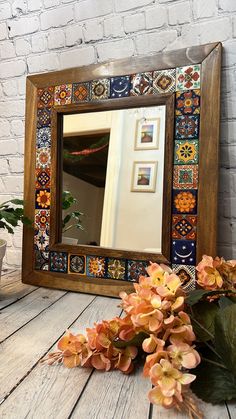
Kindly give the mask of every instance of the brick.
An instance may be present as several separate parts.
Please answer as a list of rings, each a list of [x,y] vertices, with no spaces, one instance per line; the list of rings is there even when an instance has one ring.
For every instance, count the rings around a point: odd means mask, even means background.
[[[120,12],[138,8],[141,7],[143,7],[153,3],[153,0],[115,0],[115,10],[118,12]]]
[[[137,36],[135,41],[138,54],[146,54],[155,52],[159,52],[166,48],[167,46],[177,38],[177,32],[174,30],[169,30],[169,31],[158,33],[146,33],[142,35]]]
[[[178,37],[176,38],[174,42],[173,42],[167,46],[167,50],[170,50],[184,48],[189,47],[194,45],[198,45],[200,44],[199,37],[199,26],[200,25],[197,24],[193,25],[185,25],[180,27],[180,33]]]
[[[215,16],[217,12],[216,1],[217,0],[194,0],[193,5],[193,11],[194,17],[195,19],[199,19],[209,17]]]
[[[0,119],[0,138],[2,138],[6,137],[10,135],[10,122],[8,120]],[[0,153],[1,155],[1,151]]]
[[[221,76],[221,91],[223,94],[228,93],[230,93],[236,89],[236,71],[235,73],[232,69],[226,68],[224,69],[222,69]]]
[[[0,175],[3,175],[8,174],[9,170],[8,161],[6,159],[0,158]]]
[[[234,223],[231,221],[227,219],[220,219],[218,223],[218,239],[220,243],[227,244],[235,244],[236,240],[236,223]]]
[[[115,17],[108,18],[104,20],[104,31],[105,37],[120,37],[124,36],[123,21],[121,17],[122,16],[113,16]]]
[[[16,66],[16,61],[3,62],[2,64],[0,61],[0,73],[2,78],[7,78],[19,76],[23,75],[26,71],[26,65],[24,61],[22,60],[18,60]]]
[[[18,117],[24,116],[25,112],[25,102],[22,100],[15,101],[11,100],[13,101],[4,102],[0,102],[0,115],[4,117],[8,117],[10,118],[16,116],[20,116]]]
[[[83,39],[82,27],[79,25],[74,25],[65,29],[65,32],[66,46],[73,46],[77,44],[81,44]]]
[[[37,16],[27,17],[22,17],[22,15],[19,19],[13,20],[8,21],[9,33],[9,37],[12,38],[16,36],[21,36],[26,34],[30,34],[35,32],[38,31],[39,27],[39,20]]]
[[[224,51],[222,63],[223,66],[231,67],[232,66],[236,63],[236,40],[229,40],[224,43]]]
[[[8,155],[15,155],[13,154],[17,153],[17,142],[14,140],[1,140],[0,143],[1,156]]]
[[[46,8],[50,8],[56,6],[58,6],[60,4],[60,0],[44,0],[44,7]]]
[[[87,47],[79,48],[75,50],[65,51],[67,52],[62,52],[60,55],[60,68],[68,68],[87,65],[91,64],[95,62],[95,52],[94,47],[90,46]]]
[[[41,28],[42,30],[46,30],[50,28],[54,28],[67,25],[68,23],[73,21],[73,9],[69,6],[64,6],[66,7],[62,7],[55,9],[50,10],[43,12],[40,16]]]
[[[219,174],[219,190],[221,193],[228,194],[233,194],[234,190],[234,177],[230,170],[229,169],[221,168]],[[235,180],[236,181],[236,177]],[[236,182],[235,183],[236,186]]]
[[[190,22],[191,18],[191,11],[189,2],[185,2],[183,3],[179,3],[175,5],[172,5],[170,6],[168,11],[169,15],[169,21],[170,25],[174,25],[187,23]]]
[[[21,176],[16,175],[18,176],[6,176],[3,178],[3,182],[7,191],[17,193],[22,193],[23,191],[23,175]]]
[[[4,185],[2,180],[0,176],[0,194],[5,194],[6,190],[5,189],[5,185]]]
[[[1,4],[0,5],[0,21],[2,21],[2,20],[10,18],[12,15],[11,11],[11,7],[10,3],[6,2]]]
[[[13,120],[11,123],[11,133],[15,136],[20,136],[24,135],[24,124],[22,120]]]
[[[223,204],[224,210],[224,216],[228,218],[236,218],[236,199],[235,197],[231,197],[229,198],[224,198]]]
[[[13,158],[9,158],[9,163],[10,171],[13,173],[23,173],[24,169],[24,161],[22,157],[15,157]]]
[[[65,46],[65,36],[63,30],[56,30],[54,31],[49,33],[48,40],[48,48],[51,49],[57,48],[61,48]]]
[[[221,103],[221,117],[225,119],[231,119],[236,118],[236,97],[233,95],[225,95],[227,94],[223,95]]]
[[[143,30],[145,27],[145,17],[143,13],[137,13],[132,15],[124,17],[124,29],[126,33],[135,32],[137,32]]]
[[[8,34],[7,33],[7,28],[6,23],[0,23],[0,40],[2,40],[6,39]]]
[[[146,17],[146,27],[147,29],[158,28],[164,26],[167,22],[167,10],[166,8],[161,6],[158,6],[154,8],[148,8],[145,13]]]
[[[231,37],[231,23],[229,18],[224,18],[218,19],[220,18],[216,19],[213,19],[210,21],[200,23],[199,26],[200,41],[202,44],[210,42],[214,42],[219,41],[219,39],[223,42]]]
[[[5,41],[0,47],[0,53],[1,59],[5,59],[12,58],[16,56],[15,51],[14,45],[13,43],[9,41]]]
[[[100,21],[96,20],[94,21],[89,21],[85,23],[83,33],[85,42],[88,42],[102,39],[103,37],[103,27]]]
[[[109,0],[86,0],[82,2],[80,2],[75,4],[75,17],[77,21],[80,21],[88,19],[106,15],[112,12],[113,12],[113,6],[111,1]]]
[[[219,243],[218,243],[217,247],[218,249],[217,254],[224,257],[227,261],[228,260],[236,259],[236,245],[235,247],[231,245],[223,245]]]
[[[17,81],[18,91],[19,95],[25,95],[26,91],[26,77],[20,77],[22,78],[18,78]]]
[[[97,45],[97,52],[99,61],[106,61],[110,59],[118,59],[132,56],[135,52],[133,40],[129,39],[124,39],[124,40],[108,42],[100,44]]]
[[[59,66],[59,62],[58,55],[55,53],[49,53],[51,54],[46,54],[38,56],[37,55],[30,57],[28,57],[27,62],[29,73],[39,72],[48,71],[58,70]]]
[[[6,97],[7,96],[16,96],[17,94],[17,84],[16,80],[10,80],[3,83],[3,91]]]
[[[228,12],[232,12],[236,11],[236,4],[235,0],[219,0],[219,10],[222,10]]]
[[[41,10],[42,6],[42,1],[40,0],[29,0],[27,1],[28,7],[28,11],[30,11],[28,12],[35,11]]]
[[[236,143],[236,121],[225,121],[221,123],[221,135],[220,133],[221,142],[224,143],[231,144]]]
[[[25,0],[14,0],[12,4],[12,11],[13,17],[20,16],[23,14],[25,14],[27,9],[27,4]]]
[[[39,52],[44,52],[46,49],[47,44],[46,37],[44,34],[36,34],[38,35],[33,35],[32,38],[31,43],[32,41],[32,52],[36,53]]]
[[[24,153],[24,139],[18,139],[17,142],[17,149],[18,153],[23,155]]]
[[[24,55],[28,55],[31,51],[31,46],[29,42],[24,39],[18,39],[15,41],[16,53],[19,56]]]
[[[224,146],[226,145],[221,145],[220,150],[220,161],[221,167],[230,168],[236,168],[236,145],[232,145]]]

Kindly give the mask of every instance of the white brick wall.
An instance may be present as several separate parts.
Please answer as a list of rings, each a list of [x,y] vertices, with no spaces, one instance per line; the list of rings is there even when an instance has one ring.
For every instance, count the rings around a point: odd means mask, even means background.
[[[27,74],[56,70],[130,56],[180,48],[209,42],[222,41],[224,46],[222,78],[221,164],[220,173],[219,214],[219,245],[218,254],[229,258],[236,257],[236,81],[236,0],[19,0],[0,0],[0,202],[13,197],[22,196],[23,172],[25,93],[25,79]],[[10,266],[18,266],[21,262],[21,228],[14,237],[4,232],[0,233],[8,241],[6,264]]]

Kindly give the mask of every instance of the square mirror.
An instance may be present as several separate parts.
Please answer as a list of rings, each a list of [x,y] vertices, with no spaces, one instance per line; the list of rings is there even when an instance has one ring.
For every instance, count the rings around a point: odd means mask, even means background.
[[[45,286],[104,295],[118,296],[121,290],[129,291],[141,275],[145,275],[149,262],[167,263],[179,275],[185,288],[193,288],[195,280],[195,266],[203,254],[216,255],[217,194],[221,48],[221,43],[216,43],[143,57],[137,57],[78,68],[27,77],[25,163],[25,203],[26,215],[34,221],[34,229],[24,228],[23,263],[23,282]]]

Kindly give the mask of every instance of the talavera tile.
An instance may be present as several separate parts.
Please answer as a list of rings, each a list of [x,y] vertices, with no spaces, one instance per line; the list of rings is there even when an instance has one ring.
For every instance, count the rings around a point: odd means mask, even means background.
[[[130,95],[133,96],[137,96],[141,95],[152,94],[153,92],[153,81],[152,72],[146,72],[144,73],[139,73],[132,75],[131,80],[131,86]]]
[[[44,190],[37,189],[35,195],[36,193],[35,208],[38,209],[49,209],[50,207],[50,189],[42,189]]]
[[[58,252],[52,251],[50,252],[49,253],[49,270],[53,272],[67,273],[68,258],[68,254],[65,252]]]
[[[196,243],[195,241],[187,240],[178,240],[176,239],[172,241],[172,263],[178,264],[195,265],[196,263]]]
[[[126,267],[125,260],[120,259],[108,258],[108,278],[110,278],[124,280],[125,278]]]
[[[196,115],[200,113],[200,90],[188,90],[190,91],[180,92],[176,92],[176,103],[175,107],[177,116],[186,115]]]
[[[200,118],[199,120],[199,115],[186,115],[182,116],[178,116],[176,117],[175,134],[175,138],[178,139],[195,139],[199,138],[199,124]]]
[[[41,251],[48,252],[49,250],[49,239],[48,230],[36,230],[36,234],[34,235],[34,239],[35,249]]]
[[[91,83],[87,82],[79,83],[73,83],[72,88],[72,103],[75,103],[86,102],[90,100],[90,84]]]
[[[55,86],[54,101],[55,106],[72,104],[71,103],[72,99],[72,84],[62,84],[64,85]]]
[[[183,91],[193,89],[200,89],[200,71],[201,67],[200,63],[195,65],[182,67],[176,69],[176,90],[179,91]]]
[[[51,108],[39,108],[37,114],[37,128],[39,129],[45,127],[47,127],[51,126]]]
[[[130,76],[120,76],[118,77],[112,77],[111,80],[111,89],[110,94],[111,98],[116,98],[125,97],[129,96],[130,92],[131,84],[130,80]]]
[[[40,251],[36,249],[35,252],[35,258],[34,262],[35,266],[35,270],[43,270],[48,271],[49,269],[49,252]]]
[[[176,142],[175,140],[174,159],[174,165],[185,165],[189,164],[190,165],[197,164],[199,159],[199,144],[197,140],[177,140]]]
[[[174,166],[173,179],[173,188],[176,189],[197,189],[198,185],[198,166],[199,165],[196,164],[192,165],[176,165]]]
[[[177,215],[177,214],[172,216],[172,239],[177,239],[196,240],[196,236],[197,234],[196,230],[197,222],[197,216],[191,215]]]
[[[46,169],[50,168],[51,160],[51,149],[49,148],[38,148],[40,149],[36,149],[36,167],[40,169]]]
[[[36,142],[36,147],[39,148],[50,148],[51,146],[51,128],[49,127],[42,127],[44,128],[37,129]]]
[[[173,190],[173,204],[172,213],[175,214],[185,214],[196,215],[197,213],[197,190],[192,189],[190,190],[182,190],[184,191],[177,190]]]
[[[48,108],[53,106],[54,102],[54,87],[48,87],[46,88],[40,88],[37,90],[38,102],[38,108]]]
[[[44,188],[50,188],[50,169],[48,168],[43,169],[39,168],[36,168],[36,187],[37,189]]]
[[[166,93],[170,93],[175,91],[176,77],[176,70],[174,69],[170,69],[168,70],[154,71],[153,74],[153,93],[161,94]]]
[[[176,264],[172,264],[172,269],[175,274],[178,275],[180,279],[182,284],[182,288],[186,291],[190,291],[195,289],[196,287],[196,271],[195,266],[187,265]]]
[[[146,269],[148,265],[148,262],[144,261],[140,261],[128,260],[128,281],[134,282],[138,282],[141,275],[146,276],[147,276],[147,272]]]
[[[87,276],[96,277],[105,277],[105,265],[106,261],[104,257],[92,256],[87,256],[86,259],[86,270]]]
[[[46,210],[40,209],[42,210],[35,210],[35,228],[38,230],[48,230],[50,225],[50,210]]]
[[[86,271],[86,258],[84,255],[80,255],[70,254],[69,257],[69,273],[74,273],[82,275],[85,275]]]
[[[110,95],[110,80],[108,79],[101,79],[99,80],[94,80],[92,81],[90,86],[91,90],[91,100],[99,100],[108,99]]]

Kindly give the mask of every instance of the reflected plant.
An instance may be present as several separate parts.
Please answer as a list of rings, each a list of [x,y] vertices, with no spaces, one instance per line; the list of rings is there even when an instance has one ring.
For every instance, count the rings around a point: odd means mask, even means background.
[[[82,226],[80,217],[84,215],[81,211],[75,210],[70,211],[72,212],[67,213],[63,219],[62,220],[62,231],[65,232],[73,228],[76,228],[80,230],[84,230],[83,226]],[[63,191],[62,194],[62,210],[67,210],[79,203],[78,200],[74,197],[73,196],[70,191]],[[70,223],[69,225],[67,224]]]

